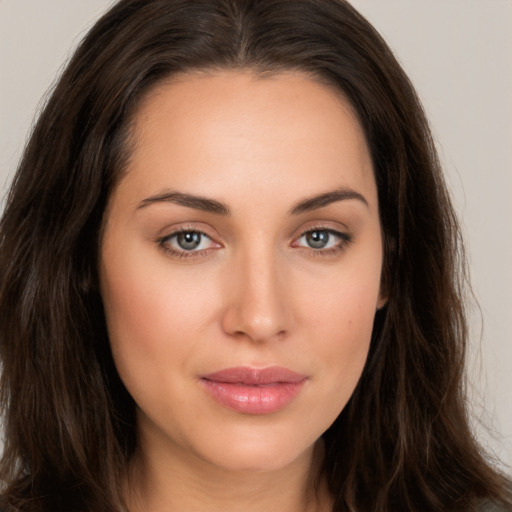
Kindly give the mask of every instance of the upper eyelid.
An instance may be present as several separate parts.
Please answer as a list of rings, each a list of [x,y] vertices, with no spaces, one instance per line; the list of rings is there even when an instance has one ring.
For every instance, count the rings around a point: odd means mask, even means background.
[[[330,222],[324,222],[312,223],[308,225],[297,230],[293,236],[293,239],[297,239],[304,235],[313,231],[326,231],[339,236],[351,236],[351,231],[346,225],[339,222]],[[337,226],[333,226],[334,223]]]
[[[303,237],[312,232],[319,231],[323,231],[328,233],[340,239],[343,243],[347,243],[352,240],[352,236],[350,233],[344,232],[330,228],[310,228],[302,232],[299,236],[294,238],[294,242],[299,240]]]
[[[298,238],[308,233],[316,230],[319,231],[326,231],[338,235],[348,234],[348,229],[341,230],[324,224],[317,224],[296,230],[295,229],[295,234],[291,237]],[[167,233],[158,238],[169,238],[178,234],[190,232],[199,233],[213,239],[217,237],[211,234],[206,230],[198,227],[190,226],[183,226],[170,230],[169,233],[167,228],[166,233]]]
[[[190,225],[189,223],[185,223],[177,226],[168,226],[165,228],[158,231],[162,234],[157,235],[159,239],[165,239],[177,235],[181,233],[193,232],[202,234],[213,240],[219,238],[216,233],[214,233],[212,229],[207,227],[203,227],[204,224],[197,226]]]
[[[211,238],[211,236],[203,230],[194,228],[181,228],[174,230],[165,237],[168,238],[183,233],[198,233],[206,236],[210,238]]]
[[[304,224],[305,227],[303,229],[307,230],[316,229],[323,229],[327,230],[331,229],[337,231],[349,231],[349,225],[339,220],[326,219],[322,220],[316,220],[310,221]]]
[[[213,237],[204,231],[199,229],[190,229],[184,228],[186,229],[179,229],[175,230],[168,234],[161,237],[159,238],[162,242],[166,240],[168,240],[179,235],[183,233],[197,233],[203,236],[204,236],[210,240],[214,243],[219,243],[215,241]]]
[[[168,226],[165,230],[161,230],[162,234],[157,237],[158,242],[162,242],[182,233],[191,232],[199,233],[207,237],[214,243],[220,245],[224,245],[225,241],[223,237],[218,234],[217,231],[201,222],[200,225],[194,225],[194,222],[180,224],[173,226]],[[345,239],[353,236],[347,225],[337,221],[319,221],[317,222],[312,222],[302,226],[289,235],[292,243],[308,233],[316,230],[321,231],[326,231],[334,235]]]
[[[302,235],[313,231],[324,231],[329,232],[335,234],[344,234],[344,231],[331,227],[324,226],[320,225],[316,226],[310,227],[301,231]]]
[[[188,250],[177,247],[170,243],[170,239],[176,237],[181,233],[187,232],[198,233],[204,236],[210,240],[210,243],[218,245],[207,233],[197,229],[177,229],[168,234],[157,239],[157,243],[161,250],[175,258],[191,259],[201,257],[215,247],[210,247],[194,250]]]

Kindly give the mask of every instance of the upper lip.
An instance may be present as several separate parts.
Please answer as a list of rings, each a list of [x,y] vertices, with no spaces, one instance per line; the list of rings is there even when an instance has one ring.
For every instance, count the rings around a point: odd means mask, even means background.
[[[260,385],[276,383],[298,383],[305,380],[307,376],[279,366],[273,366],[260,369],[244,366],[236,367],[227,368],[202,376],[203,379],[217,382],[232,383],[238,383],[250,385]]]

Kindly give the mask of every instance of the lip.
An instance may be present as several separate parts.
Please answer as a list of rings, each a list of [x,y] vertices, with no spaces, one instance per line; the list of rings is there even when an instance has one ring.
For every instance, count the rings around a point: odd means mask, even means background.
[[[279,366],[273,366],[261,369],[248,367],[238,367],[228,368],[209,374],[200,377],[200,382],[203,388],[209,395],[223,405],[235,411],[247,414],[258,415],[274,413],[284,408],[299,394],[307,380],[307,376]]]

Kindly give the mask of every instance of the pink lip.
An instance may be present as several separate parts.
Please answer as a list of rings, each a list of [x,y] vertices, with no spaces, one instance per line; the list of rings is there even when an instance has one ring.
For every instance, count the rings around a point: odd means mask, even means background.
[[[275,366],[262,369],[246,367],[237,367],[224,369],[201,377],[200,382],[208,394],[222,404],[238,412],[257,415],[277,412],[288,404],[298,395],[308,377],[282,367]]]

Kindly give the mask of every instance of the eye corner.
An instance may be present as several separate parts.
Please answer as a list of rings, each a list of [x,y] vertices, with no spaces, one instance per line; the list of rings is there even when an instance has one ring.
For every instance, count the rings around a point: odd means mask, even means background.
[[[292,241],[291,245],[293,248],[304,249],[315,255],[331,255],[342,251],[352,242],[353,237],[350,233],[338,230],[331,227],[321,226],[316,227],[314,226],[300,232],[302,233]]]
[[[193,227],[180,227],[165,235],[158,238],[156,241],[157,247],[167,255],[173,258],[181,260],[189,258],[198,258],[206,256],[214,250],[222,248],[222,244],[216,241],[212,236],[200,229]]]

